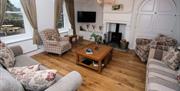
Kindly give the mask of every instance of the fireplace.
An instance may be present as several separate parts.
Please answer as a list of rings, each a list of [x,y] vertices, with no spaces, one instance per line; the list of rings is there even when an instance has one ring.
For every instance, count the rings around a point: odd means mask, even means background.
[[[119,32],[119,28],[120,24],[116,24],[115,32],[111,32],[111,40],[110,38],[111,42],[112,43],[120,44],[120,40],[122,39],[122,33]]]
[[[104,37],[105,37],[104,43],[105,41],[105,43],[117,48],[120,48],[121,44],[121,40],[124,39],[125,34],[126,24],[116,23],[108,23],[107,34],[106,32]]]

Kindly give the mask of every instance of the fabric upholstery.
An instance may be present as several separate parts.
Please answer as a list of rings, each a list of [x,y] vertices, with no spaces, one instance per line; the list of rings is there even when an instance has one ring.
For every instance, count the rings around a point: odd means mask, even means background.
[[[150,39],[138,38],[136,40],[136,46],[135,51],[137,55],[138,55],[142,62],[147,62],[150,49],[150,48],[159,49],[164,51],[165,49],[167,52],[170,47],[175,47],[177,43],[177,40],[174,39],[170,37],[163,35],[160,34],[159,36],[154,39]]]
[[[3,66],[7,68],[12,67],[13,67],[15,63],[15,59],[13,51],[8,47],[6,46],[2,47],[0,47],[0,60],[1,58],[0,62]]]
[[[82,82],[82,78],[80,74],[77,72],[76,71],[69,73],[70,74],[63,76],[65,77],[61,76],[63,75],[57,74],[55,80],[55,84],[51,85],[50,87],[45,90],[46,91],[60,91],[58,90],[65,91],[70,91],[77,90],[81,84]],[[16,55],[16,60],[15,67],[29,66],[39,64],[38,62],[30,57],[23,55],[18,55],[17,57]],[[46,70],[49,68],[47,68],[41,64],[40,66],[40,70]],[[12,91],[10,90],[1,90],[4,91]],[[11,47],[14,48],[18,48],[16,47]],[[14,50],[18,50],[19,48],[18,49],[14,49]],[[16,91],[20,91],[22,90],[18,90]],[[64,79],[64,80],[62,79],[63,77]],[[1,77],[1,73],[0,75]],[[47,60],[48,62],[48,59]],[[69,89],[71,90],[68,90]]]
[[[14,78],[10,75],[12,74],[7,73],[9,72],[4,69],[0,67],[0,91],[24,91],[24,89],[22,85],[19,83],[21,82],[19,82]]]
[[[23,54],[23,50],[22,50],[21,46],[12,46],[9,48],[13,51],[14,55],[14,56],[18,56]]]
[[[147,67],[146,80],[146,91],[180,91],[180,87],[176,78],[176,71],[172,70],[162,61],[154,59],[148,59]]]
[[[171,51],[168,51],[167,55],[163,57],[163,60],[171,69],[176,70],[179,68],[180,64],[180,56],[178,55],[180,55],[179,51],[175,51],[169,50]],[[174,49],[173,48],[173,50],[174,50]]]
[[[177,72],[176,78],[180,85],[180,68]]]
[[[33,43],[39,45],[41,44],[41,39],[39,35],[37,21],[37,15],[36,4],[36,0],[20,0],[24,11],[27,18],[33,29]]]
[[[43,40],[45,51],[48,52],[52,53],[61,54],[71,49],[71,45],[68,38],[64,38],[59,36],[56,31],[57,30],[51,29],[46,29],[40,33],[41,35],[41,37]]]
[[[78,72],[75,71],[71,72],[62,78],[52,86],[45,90],[46,91],[59,91],[59,89],[62,91],[76,91],[75,87],[76,88],[79,87],[81,85],[82,81],[82,80],[81,76]]]
[[[149,47],[150,49],[149,44],[152,40],[150,39],[141,39],[143,38],[139,39],[140,38],[136,39],[136,46],[135,51],[137,55],[138,55],[142,62],[146,62],[148,58],[149,52]]]

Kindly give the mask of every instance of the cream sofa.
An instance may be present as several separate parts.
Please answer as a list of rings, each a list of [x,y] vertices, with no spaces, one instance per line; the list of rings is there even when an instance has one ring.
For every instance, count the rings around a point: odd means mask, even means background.
[[[56,78],[56,83],[55,83],[44,91],[76,91],[80,86],[82,82],[82,78],[79,72],[74,71],[64,76],[60,75],[57,75]],[[13,51],[15,55],[16,63],[15,62],[15,67],[27,66],[36,64],[40,64],[37,61],[25,55],[23,55],[23,52],[20,46],[14,46],[16,47],[11,47],[11,48]],[[40,68],[40,70],[44,69],[48,69],[46,67],[41,65]],[[3,85],[0,82],[1,86]]]
[[[180,84],[176,79],[176,73],[177,75],[176,71],[173,70],[168,67],[164,62],[159,59],[155,59],[154,57],[154,53],[153,49],[150,49],[149,57],[148,60],[147,64],[146,81],[146,91],[180,91]],[[168,52],[164,51],[163,50],[163,55],[164,55]]]

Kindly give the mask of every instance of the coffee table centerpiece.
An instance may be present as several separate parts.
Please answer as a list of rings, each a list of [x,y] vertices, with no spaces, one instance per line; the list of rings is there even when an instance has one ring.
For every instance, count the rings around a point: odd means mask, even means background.
[[[84,48],[78,49],[76,50],[77,58],[76,62],[78,65],[82,65],[89,68],[96,70],[100,73],[103,68],[107,65],[112,58],[112,47],[100,44],[98,44],[98,50],[97,48],[97,44],[93,43],[91,44],[90,44],[86,46],[82,47]],[[91,53],[88,53],[89,52]]]

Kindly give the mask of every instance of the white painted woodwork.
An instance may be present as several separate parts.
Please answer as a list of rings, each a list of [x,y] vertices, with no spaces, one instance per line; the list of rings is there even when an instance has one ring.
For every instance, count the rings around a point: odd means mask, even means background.
[[[136,38],[139,37],[143,37],[148,38],[146,37],[153,38],[159,34],[165,34],[170,36],[174,36],[176,33],[175,34],[176,28],[176,19],[177,21],[176,12],[176,6],[173,0],[145,0],[142,4],[140,8],[139,9],[137,17],[136,26],[135,28]]]

